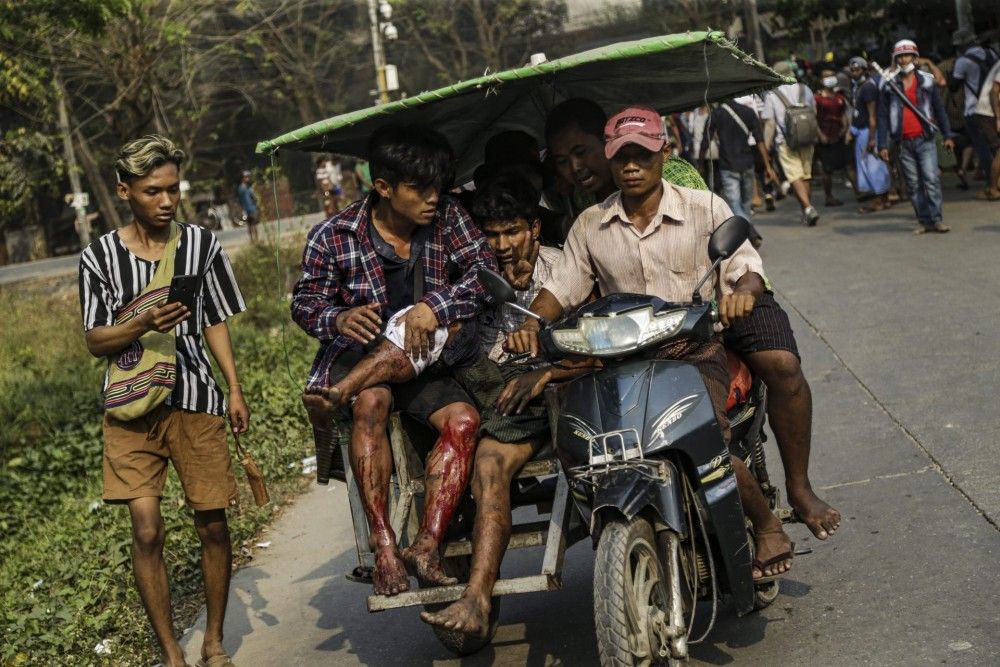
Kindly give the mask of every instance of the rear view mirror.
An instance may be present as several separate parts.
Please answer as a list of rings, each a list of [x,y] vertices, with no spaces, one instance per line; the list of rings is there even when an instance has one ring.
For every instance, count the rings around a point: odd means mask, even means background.
[[[477,268],[477,275],[479,280],[483,285],[488,294],[497,302],[502,303],[516,302],[516,296],[512,287],[503,276],[496,272],[484,267]]]
[[[709,258],[714,262],[719,259],[724,259],[730,256],[749,238],[750,222],[741,216],[732,216],[726,220],[715,229],[709,240],[708,248]]]

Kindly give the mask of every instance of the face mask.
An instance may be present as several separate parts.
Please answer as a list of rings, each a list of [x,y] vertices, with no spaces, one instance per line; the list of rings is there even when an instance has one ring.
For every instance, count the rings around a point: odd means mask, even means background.
[[[822,79],[822,85],[827,88],[833,89],[838,85],[838,80],[836,76],[829,76]]]
[[[900,68],[902,72],[907,74],[911,72],[915,69],[915,66],[912,62]]]

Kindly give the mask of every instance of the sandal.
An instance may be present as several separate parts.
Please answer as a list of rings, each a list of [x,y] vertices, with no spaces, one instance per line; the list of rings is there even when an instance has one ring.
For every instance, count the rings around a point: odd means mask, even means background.
[[[795,550],[795,543],[791,542],[789,549],[763,562],[757,559],[752,562],[752,567],[763,573],[765,569],[770,565],[794,558]],[[767,583],[775,580],[787,574],[791,571],[790,569],[779,574],[771,575],[763,575],[752,580],[755,585]]]
[[[234,663],[232,662],[231,657],[226,654],[219,654],[206,658],[202,658],[196,663],[196,667],[235,667]]]
[[[976,193],[975,197],[977,200],[994,201],[1000,200],[1000,192],[995,194],[990,192],[989,189],[987,189]]]

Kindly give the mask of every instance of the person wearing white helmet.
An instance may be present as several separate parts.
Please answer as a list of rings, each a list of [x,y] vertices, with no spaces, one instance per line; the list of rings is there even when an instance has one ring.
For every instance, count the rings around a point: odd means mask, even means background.
[[[893,49],[893,59],[896,71],[887,75],[881,88],[878,106],[877,141],[880,155],[884,161],[889,161],[889,140],[899,146],[899,160],[919,225],[913,232],[920,235],[928,232],[945,233],[951,229],[942,222],[942,195],[934,133],[939,130],[944,136],[944,148],[954,150],[949,121],[934,76],[916,68],[920,53],[912,40],[904,39],[897,42]],[[905,94],[909,105],[904,102],[899,93]],[[921,112],[915,114],[910,105]]]

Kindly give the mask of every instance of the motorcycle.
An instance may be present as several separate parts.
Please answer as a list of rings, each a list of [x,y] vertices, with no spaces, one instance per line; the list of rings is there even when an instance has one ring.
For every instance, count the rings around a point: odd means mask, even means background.
[[[691,362],[650,359],[642,353],[679,339],[709,340],[719,319],[715,303],[703,303],[698,289],[749,236],[749,222],[737,216],[722,223],[709,238],[708,251],[713,264],[693,292],[691,303],[669,303],[651,295],[608,294],[551,323],[516,305],[512,288],[499,274],[483,269],[479,275],[491,296],[540,321],[540,355],[553,363],[570,356],[601,359],[603,368],[566,383],[554,404],[557,411],[554,444],[574,504],[596,548],[593,582],[596,637],[602,665],[685,664],[689,645],[703,639],[711,631],[720,598],[727,597],[739,615],[768,606],[778,595],[778,581],[755,584],[751,570],[755,544],[751,527],[744,517],[729,451],[744,460],[775,510],[778,496],[768,477],[764,452],[766,389],[758,379],[729,412],[733,436],[727,449],[703,380]],[[699,638],[691,637],[699,599],[711,604],[711,617]]]

